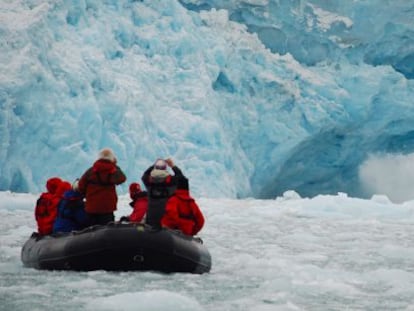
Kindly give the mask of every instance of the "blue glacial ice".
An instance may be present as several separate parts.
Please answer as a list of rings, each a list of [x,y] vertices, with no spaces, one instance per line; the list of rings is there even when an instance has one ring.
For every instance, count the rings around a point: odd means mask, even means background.
[[[143,171],[158,157],[172,157],[190,178],[193,192],[197,196],[242,198],[246,197],[271,198],[293,189],[302,196],[343,192],[353,196],[365,197],[389,189],[384,184],[396,170],[392,167],[400,158],[409,168],[398,170],[406,175],[404,186],[414,181],[412,165],[414,148],[414,3],[410,1],[306,1],[246,0],[242,1],[172,0],[155,1],[97,0],[54,1],[19,0],[0,2],[0,189],[21,192],[41,192],[47,178],[55,174],[72,181],[89,167],[102,147],[112,147],[130,182],[139,180]],[[390,167],[386,174],[376,175],[377,162]]]

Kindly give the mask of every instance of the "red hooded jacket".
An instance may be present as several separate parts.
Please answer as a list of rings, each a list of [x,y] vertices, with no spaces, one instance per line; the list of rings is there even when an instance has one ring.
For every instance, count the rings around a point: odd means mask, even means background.
[[[87,170],[80,179],[78,185],[78,191],[84,194],[86,198],[85,209],[86,212],[92,214],[104,214],[111,213],[116,210],[117,203],[118,199],[115,186],[120,184],[126,181],[126,177],[120,168],[114,163],[108,160],[100,159],[95,162],[92,167]]]
[[[52,201],[54,194],[47,192],[41,194],[36,203],[35,212],[35,217],[37,224],[37,230],[39,234],[43,235],[47,235],[52,233],[53,225],[55,219],[57,215],[57,209],[53,207]]]
[[[129,217],[129,221],[132,222],[142,222],[147,212],[148,206],[148,201],[147,192],[143,191],[141,193],[137,195],[132,203],[133,211]]]
[[[46,186],[48,192],[43,192],[37,201],[35,211],[35,218],[37,223],[38,229],[38,233],[42,235],[47,235],[52,233],[53,229],[53,225],[58,213],[57,207],[65,191],[70,189],[71,187],[70,183],[63,181],[60,178],[54,177],[48,180]]]
[[[190,195],[188,190],[182,189],[177,189],[174,195],[168,199],[164,216],[161,220],[161,225],[168,228],[173,229],[177,229],[181,231],[187,235],[196,235],[202,228],[205,222],[204,217],[199,207],[195,201]]]

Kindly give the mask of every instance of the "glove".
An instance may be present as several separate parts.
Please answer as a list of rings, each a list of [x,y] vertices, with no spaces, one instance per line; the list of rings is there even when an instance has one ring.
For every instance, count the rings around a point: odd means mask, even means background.
[[[166,159],[165,161],[169,167],[172,167],[170,168],[174,167],[174,163],[172,159],[170,158]]]

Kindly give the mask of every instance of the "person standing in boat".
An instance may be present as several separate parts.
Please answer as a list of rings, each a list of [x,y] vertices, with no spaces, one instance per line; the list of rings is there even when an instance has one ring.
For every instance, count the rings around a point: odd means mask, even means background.
[[[114,212],[117,208],[118,197],[116,191],[116,185],[120,185],[126,181],[126,177],[122,170],[118,167],[116,158],[112,150],[108,148],[104,148],[98,153],[98,158],[90,168],[83,174],[74,190],[78,191],[85,196],[86,200],[85,205],[85,210],[88,216],[91,225],[103,225],[114,221]]]
[[[144,223],[148,207],[148,198],[147,191],[143,191],[139,183],[134,182],[129,185],[129,191],[130,197],[132,201],[128,204],[133,208],[133,210],[130,216],[122,216],[119,221],[127,221],[137,223]]]
[[[203,215],[198,205],[190,194],[189,189],[189,184],[188,179],[184,176],[180,176],[177,181],[177,188],[173,196],[168,199],[165,213],[161,220],[162,227],[179,230],[186,235],[194,236],[203,228],[205,220]]]
[[[161,219],[165,212],[165,206],[170,196],[173,195],[176,189],[177,179],[183,175],[181,170],[174,163],[172,159],[159,159],[145,171],[142,177],[142,181],[146,187],[148,194],[148,208],[146,218],[146,223],[154,228],[158,229],[161,228]],[[168,171],[168,166],[174,171],[174,175],[171,175]]]

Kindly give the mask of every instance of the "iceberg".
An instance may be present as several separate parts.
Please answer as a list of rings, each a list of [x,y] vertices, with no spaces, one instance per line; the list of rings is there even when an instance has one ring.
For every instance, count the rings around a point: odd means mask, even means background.
[[[21,0],[0,2],[0,190],[39,193],[48,177],[56,175],[73,181],[94,161],[99,150],[107,146],[114,150],[129,182],[139,181],[143,171],[159,157],[171,157],[190,179],[192,192],[197,196],[240,198],[273,198],[292,189],[302,197],[343,192],[351,196],[369,197],[376,193],[398,200],[411,195],[409,190],[392,197],[390,186],[378,181],[398,172],[407,176],[398,179],[413,183],[414,175],[408,170],[384,170],[378,175],[370,161],[384,158],[384,165],[391,163],[389,157],[402,160],[410,167],[414,145],[413,119],[414,69],[414,3],[401,0],[385,5],[380,0],[358,1],[288,1],[266,0],[222,1],[187,0],[137,1],[120,0],[32,1]]]

